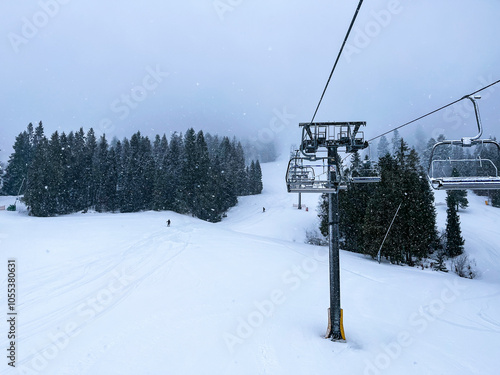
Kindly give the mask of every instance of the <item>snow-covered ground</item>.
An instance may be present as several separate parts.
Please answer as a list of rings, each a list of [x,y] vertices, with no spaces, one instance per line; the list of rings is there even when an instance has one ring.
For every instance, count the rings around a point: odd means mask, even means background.
[[[286,192],[284,180],[285,163],[263,164],[265,190],[262,195],[242,198],[222,223],[212,224],[169,212],[149,212],[130,214],[76,214],[53,218],[33,218],[22,212],[0,211],[1,287],[0,310],[4,318],[0,330],[3,353],[7,347],[7,259],[15,258],[17,267],[17,360],[15,369],[9,368],[5,354],[0,363],[0,374],[317,374],[498,374],[500,370],[500,236],[498,229],[500,210],[484,204],[484,198],[469,195],[470,207],[460,213],[467,251],[476,261],[481,274],[476,280],[460,279],[456,275],[378,263],[357,254],[341,252],[342,305],[347,343],[335,343],[322,338],[326,330],[329,295],[327,249],[304,244],[305,230],[315,227],[318,195],[303,195],[309,211],[292,208],[298,196]],[[440,227],[445,221],[444,192],[437,192],[436,199]],[[13,197],[0,197],[0,206],[13,203]],[[166,228],[166,219],[173,221],[171,227]]]

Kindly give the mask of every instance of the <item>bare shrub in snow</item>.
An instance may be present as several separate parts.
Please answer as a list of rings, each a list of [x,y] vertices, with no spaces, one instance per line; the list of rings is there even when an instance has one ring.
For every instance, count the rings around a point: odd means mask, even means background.
[[[466,254],[462,254],[454,259],[452,263],[452,268],[455,273],[461,277],[465,278],[474,279],[478,275],[478,271],[476,269],[476,264],[475,260],[470,260]]]
[[[317,246],[323,246],[328,245],[328,243],[325,237],[316,229],[312,229],[310,230],[306,230],[306,238],[305,243]]]

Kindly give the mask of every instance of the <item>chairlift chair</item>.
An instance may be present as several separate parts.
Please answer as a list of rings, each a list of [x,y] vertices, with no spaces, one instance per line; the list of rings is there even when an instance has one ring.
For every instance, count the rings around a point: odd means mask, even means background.
[[[307,158],[301,157],[291,157],[288,166],[286,176],[287,192],[298,193],[335,193],[339,190],[345,190],[347,186],[343,182],[342,177],[339,172],[337,180],[332,183],[327,180],[327,171],[334,166],[328,165],[328,159],[321,157],[317,159],[313,162]],[[318,169],[323,173],[316,173]],[[324,161],[321,165],[319,161]]]
[[[377,183],[381,181],[380,173],[377,167],[377,162],[370,159],[368,154],[362,162],[364,164],[369,163],[370,168],[364,168],[359,171],[363,174],[355,177],[351,170],[349,173],[349,177],[348,179],[350,183],[356,184],[373,183]]]
[[[433,160],[434,155],[437,148],[443,146],[451,146],[470,147],[479,145],[490,144],[494,145],[500,154],[500,146],[496,141],[489,139],[480,139],[483,133],[483,129],[476,100],[481,96],[468,96],[466,98],[472,101],[474,107],[476,120],[478,128],[478,134],[473,137],[464,137],[459,140],[444,140],[435,144],[432,149],[429,161],[428,174],[429,181],[434,189],[439,190],[455,190],[478,189],[485,190],[500,189],[500,180],[497,167],[490,159],[477,158],[461,159],[441,159]],[[452,170],[468,164],[473,166],[468,169],[474,171],[464,176],[452,176]]]

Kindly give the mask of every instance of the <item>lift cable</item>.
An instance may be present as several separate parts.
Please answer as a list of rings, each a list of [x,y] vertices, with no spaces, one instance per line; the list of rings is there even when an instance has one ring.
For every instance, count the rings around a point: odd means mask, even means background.
[[[500,79],[474,92],[464,96],[459,99],[452,102],[439,108],[419,117],[411,121],[407,122],[388,131],[384,133],[370,139],[367,141],[369,142],[388,134],[394,131],[409,125],[426,117],[455,104],[464,99],[470,96],[472,96],[490,87],[499,83],[500,83]]]
[[[370,142],[379,138],[383,136],[391,133],[394,131],[409,125],[431,115],[441,110],[453,105],[466,98],[474,95],[490,87],[500,83],[500,79],[494,82],[458,99],[450,103],[428,113],[394,128],[379,135],[368,140],[369,144]],[[350,155],[346,155],[340,162],[344,162]]]
[[[363,0],[360,0],[348,30],[335,62],[331,72],[324,89],[320,99],[313,116],[310,122],[311,124],[313,123],[315,118],[323,99],[326,92],[339,60],[350,33],[352,29],[360,9],[363,2]]]

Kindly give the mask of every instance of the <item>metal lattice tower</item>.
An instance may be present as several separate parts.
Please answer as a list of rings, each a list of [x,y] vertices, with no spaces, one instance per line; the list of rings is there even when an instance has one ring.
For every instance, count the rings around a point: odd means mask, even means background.
[[[347,181],[342,175],[341,160],[339,156],[339,149],[347,153],[352,153],[367,148],[369,143],[364,140],[364,134],[358,130],[362,126],[366,126],[366,122],[318,122],[314,123],[300,123],[299,125],[302,129],[302,135],[300,150],[303,156],[292,156],[287,170],[287,188],[289,192],[306,193],[324,193],[328,194],[329,211],[328,216],[329,240],[330,307],[329,312],[329,325],[326,337],[334,341],[345,340],[342,324],[342,313],[340,299],[339,231],[339,191],[347,187]],[[321,179],[315,172],[315,168],[322,167],[328,179]],[[380,178],[371,178],[350,182],[378,182]],[[309,163],[322,161],[323,165]]]

